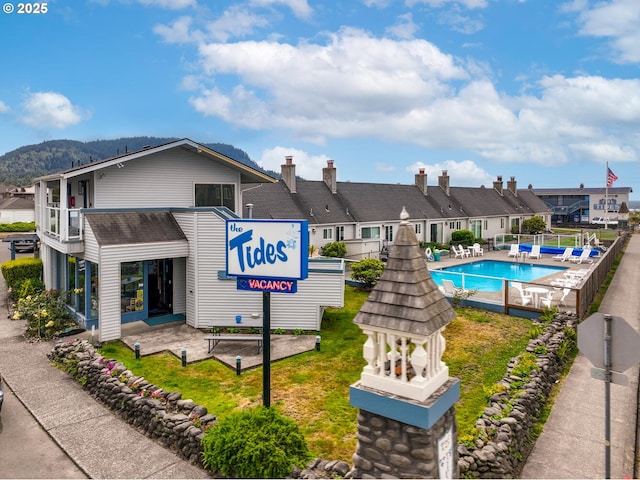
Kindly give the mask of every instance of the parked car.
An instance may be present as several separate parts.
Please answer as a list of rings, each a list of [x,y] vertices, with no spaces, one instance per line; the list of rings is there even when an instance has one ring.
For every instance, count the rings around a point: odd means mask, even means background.
[[[2,376],[0,372],[0,410],[1,412],[3,401],[4,396],[3,385]]]
[[[592,224],[601,225],[607,225],[612,227],[616,227],[618,224],[618,220],[617,218],[613,218],[595,217],[591,222]]]

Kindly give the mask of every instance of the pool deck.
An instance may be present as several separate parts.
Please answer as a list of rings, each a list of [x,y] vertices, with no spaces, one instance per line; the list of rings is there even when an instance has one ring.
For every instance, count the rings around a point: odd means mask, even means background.
[[[558,267],[565,267],[566,270],[559,271],[531,282],[521,282],[526,286],[541,286],[548,289],[561,290],[551,284],[552,281],[559,278],[564,278],[564,274],[568,271],[576,271],[591,267],[592,263],[583,262],[579,264],[568,260],[564,261],[555,260],[551,254],[542,254],[540,259],[531,259],[524,255],[522,255],[516,259],[508,256],[509,250],[489,250],[485,249],[483,255],[460,258],[455,258],[452,251],[450,255],[440,255],[440,261],[428,262],[429,269],[433,270],[484,260],[491,260],[515,263],[526,263],[536,265],[544,265]],[[492,303],[502,303],[504,294],[501,290],[496,292],[478,292],[473,295],[473,300],[486,301]],[[575,292],[571,292],[563,303],[563,308],[570,310],[575,308]],[[514,293],[510,293],[510,303],[519,303]],[[590,260],[595,264],[599,261],[600,257],[592,257]]]

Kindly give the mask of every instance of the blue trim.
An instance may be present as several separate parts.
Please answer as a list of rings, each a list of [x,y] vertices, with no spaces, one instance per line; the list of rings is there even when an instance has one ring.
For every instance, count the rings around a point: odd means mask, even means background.
[[[350,387],[350,404],[354,407],[410,425],[427,429],[431,428],[455,403],[460,397],[460,381],[455,378],[449,378],[444,391],[437,396],[438,391],[422,403],[409,399],[379,392],[360,386],[359,383]]]

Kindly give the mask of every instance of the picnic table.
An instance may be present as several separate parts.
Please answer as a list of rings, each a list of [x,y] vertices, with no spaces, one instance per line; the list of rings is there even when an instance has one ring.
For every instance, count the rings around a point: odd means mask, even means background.
[[[262,353],[263,343],[263,338],[262,334],[225,334],[216,333],[209,335],[207,335],[203,338],[208,341],[208,353],[212,353],[213,351],[220,342],[227,341],[254,342],[257,342],[258,346],[258,353]]]

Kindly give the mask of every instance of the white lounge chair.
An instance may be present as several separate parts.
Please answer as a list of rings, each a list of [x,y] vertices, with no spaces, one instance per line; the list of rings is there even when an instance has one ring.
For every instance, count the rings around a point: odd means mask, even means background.
[[[470,257],[471,255],[471,250],[468,248],[463,247],[461,244],[458,244],[458,250],[461,251],[464,257]]]
[[[551,308],[552,306],[554,294],[555,292],[551,289],[547,294],[546,296],[540,298],[540,302],[543,306],[547,308]]]
[[[531,303],[532,303],[533,297],[530,293],[525,292],[520,282],[514,282],[516,281],[512,282],[511,281],[512,288],[513,286],[520,295],[520,300],[522,305],[525,306]]]
[[[483,256],[484,251],[483,250],[479,243],[474,243],[470,249],[473,256]]]
[[[466,289],[456,287],[453,281],[446,279],[441,279],[442,285],[445,295],[456,296],[454,295],[464,294],[468,292]]]
[[[529,257],[531,259],[540,259],[541,257],[541,246],[539,245],[533,245],[530,252]]]
[[[562,254],[557,255],[551,258],[555,259],[553,260],[561,261],[563,262],[567,260],[572,256],[573,248],[571,247],[567,247]]]
[[[508,252],[508,257],[513,257],[518,258],[519,254],[519,244],[512,244],[510,247],[509,254]]]
[[[584,262],[591,262],[590,258],[591,250],[589,249],[584,248],[579,256],[573,256],[573,255],[568,259],[573,263],[580,264]]]

